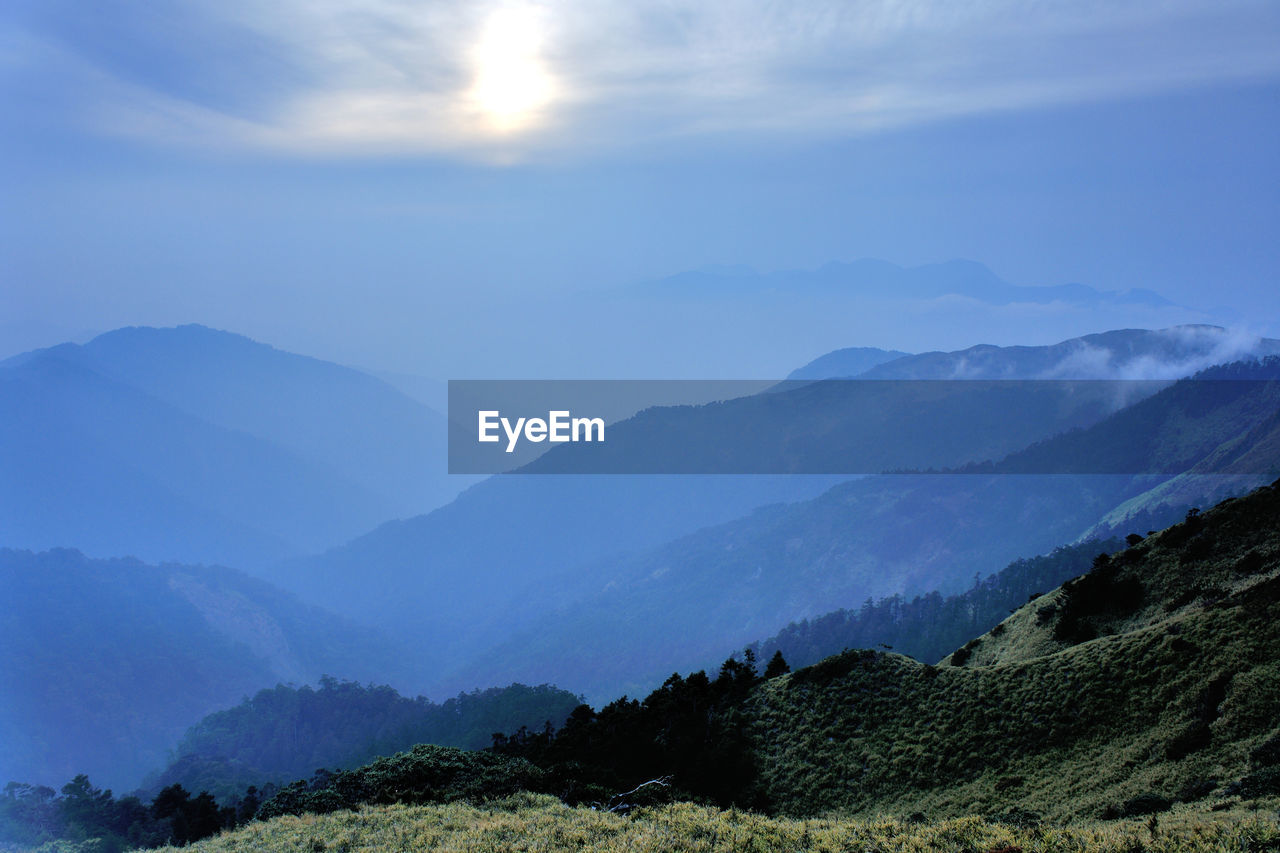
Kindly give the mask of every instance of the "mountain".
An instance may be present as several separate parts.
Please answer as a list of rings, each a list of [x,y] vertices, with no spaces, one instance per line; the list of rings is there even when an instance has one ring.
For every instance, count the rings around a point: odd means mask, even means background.
[[[464,693],[437,705],[423,697],[405,698],[391,688],[322,678],[317,689],[281,685],[260,692],[234,707],[210,714],[188,729],[173,751],[174,759],[145,785],[154,794],[175,783],[190,791],[208,791],[226,803],[242,796],[249,786],[278,785],[309,777],[319,768],[350,769],[423,743],[477,750],[491,746],[494,733],[561,725],[581,700],[572,694],[547,685],[536,687],[520,685]]]
[[[320,770],[258,802],[219,812],[211,800],[168,789],[148,808],[95,790],[81,776],[59,798],[18,784],[0,804],[0,831],[15,841],[38,842],[57,826],[66,838],[142,836],[194,840],[256,816],[260,821],[195,849],[290,849],[342,836],[346,843],[403,846],[407,833],[426,846],[495,847],[533,837],[554,850],[596,841],[608,846],[632,831],[664,847],[706,838],[708,849],[931,849],[1006,850],[1065,844],[1073,849],[1274,849],[1280,830],[1265,813],[1280,794],[1280,732],[1274,712],[1280,666],[1280,481],[1153,534],[1116,553],[1096,556],[1090,571],[1027,603],[935,666],[881,651],[850,650],[791,673],[779,657],[760,675],[753,658],[725,660],[717,674],[674,675],[642,701],[622,697],[597,710],[578,706],[560,729],[496,737],[494,750],[477,754],[425,744],[352,770]]]
[[[778,383],[764,392],[694,405],[650,407],[608,427],[608,441],[557,445],[516,470],[520,473],[665,474],[858,474],[957,467],[965,463],[1001,457],[1033,442],[1069,429],[1090,425],[1129,401],[1158,390],[1160,383],[1073,381],[945,380],[867,381],[856,379]],[[500,466],[507,456],[498,444],[490,445]],[[553,401],[535,409],[546,413]],[[472,425],[462,440],[471,440]]]
[[[467,677],[491,684],[524,679],[568,684],[592,697],[643,690],[674,670],[705,665],[730,649],[775,632],[787,624],[882,595],[959,592],[976,575],[1081,536],[1126,534],[1134,528],[1102,530],[1097,522],[1179,471],[1194,475],[1199,489],[1173,495],[1180,501],[1219,493],[1223,487],[1248,488],[1280,467],[1280,358],[1210,371],[1179,382],[1088,427],[1050,438],[992,465],[975,466],[969,474],[874,476],[842,484],[807,502],[763,509],[746,518],[697,532],[644,554],[596,565],[596,593],[539,620],[456,668],[450,684]],[[1149,500],[1140,506],[1146,520],[1167,518],[1169,503]],[[1206,466],[1241,459],[1250,462],[1224,484],[1223,468]],[[1076,471],[1082,458],[1106,474],[1072,475],[1039,472]],[[1116,517],[1116,524],[1133,524],[1137,514]]]
[[[800,299],[817,296],[865,297],[872,296],[914,299],[960,296],[994,305],[1063,303],[1163,306],[1173,305],[1168,300],[1151,290],[1102,291],[1077,283],[1049,286],[1022,286],[1009,284],[981,263],[961,259],[906,268],[883,260],[865,258],[850,262],[831,262],[815,270],[787,270],[764,274],[740,267],[684,272],[634,289],[689,300],[731,296],[738,300],[765,295]]]
[[[1081,460],[1087,460],[1089,469],[1102,473],[1204,474],[1271,475],[1278,460],[1276,436],[1280,433],[1280,357],[1272,356],[1260,360],[1212,367],[1121,410],[1091,427],[1069,431],[1013,453],[993,465],[970,466],[973,471],[993,471],[1004,474],[1067,473],[1077,470]]]
[[[828,353],[791,372],[787,377],[788,380],[814,380],[855,377],[880,364],[910,355],[905,352],[868,347],[850,347]]]
[[[483,684],[517,680],[562,682],[597,702],[613,695],[642,693],[675,671],[708,666],[729,651],[775,633],[789,623],[882,596],[961,592],[978,576],[1025,555],[1044,553],[1069,540],[1139,488],[1130,477],[891,475],[870,477],[839,485],[809,501],[762,508],[749,516],[701,530],[648,551],[591,565],[594,588],[577,600],[553,610],[478,652],[458,659],[440,689],[451,690],[468,681]]]
[[[555,736],[507,743],[501,751],[536,763],[549,777],[543,789],[574,802],[594,784],[622,792],[646,779],[667,778],[675,795],[790,815],[910,816],[932,819],[978,814],[1034,823],[1144,815],[1187,801],[1203,811],[1280,793],[1280,727],[1274,713],[1280,657],[1280,480],[1145,538],[1120,551],[1095,557],[1089,571],[1026,603],[983,635],[971,639],[936,666],[884,651],[850,650],[788,674],[779,660],[762,679],[753,660],[727,660],[716,674],[674,675],[641,702],[623,697],[597,710],[579,709]]]
[[[76,350],[84,365],[108,377],[140,389],[210,423],[267,440],[312,463],[322,463],[390,505],[390,514],[398,516],[423,512],[452,498],[458,489],[447,482],[441,457],[445,438],[443,415],[412,399],[380,379],[348,367],[276,349],[243,336],[196,325],[173,328],[124,328],[99,336]]]
[[[1274,714],[1280,662],[1280,481],[1142,538],[1123,551],[1096,556],[1089,571],[1022,605],[983,636],[973,638],[936,666],[884,651],[850,650],[794,672],[775,660],[762,678],[753,659],[726,660],[716,674],[674,675],[641,701],[621,697],[597,710],[580,706],[559,730],[500,739],[483,761],[424,746],[365,767],[291,786],[263,805],[262,816],[330,811],[389,803],[435,803],[534,790],[613,811],[685,799],[797,817],[859,817],[883,821],[888,814],[916,823],[977,815],[1047,835],[1065,823],[1153,816],[1182,804],[1169,823],[1267,807],[1280,792],[1280,727]],[[945,849],[971,849],[977,822],[970,818],[963,846],[952,837]],[[1159,838],[1164,826],[1159,818],[1145,820],[1149,838]],[[1280,838],[1272,822],[1264,838]]]
[[[1088,570],[1097,554],[1122,549],[1123,543],[1117,538],[1103,540],[1089,539],[1077,544],[1059,546],[1048,554],[1016,560],[998,572],[979,579],[965,592],[947,596],[934,591],[908,599],[900,594],[866,602],[858,609],[840,609],[814,618],[791,623],[774,636],[748,646],[758,660],[768,660],[779,653],[791,667],[805,667],[852,648],[887,648],[925,663],[936,663],[974,636],[984,634],[1020,605]]]
[[[1185,377],[1210,366],[1280,354],[1280,340],[1256,337],[1209,325],[1183,325],[1158,330],[1124,329],[1083,336],[1047,346],[998,346],[980,345],[953,352],[928,352],[904,357],[868,368],[858,377],[866,379],[1060,379],[1165,380]]]
[[[193,561],[225,561],[247,566],[295,553],[363,520],[362,513],[353,518],[348,505],[362,506],[376,518],[371,497],[352,484],[265,441],[207,423],[149,395],[50,353],[0,372],[0,542],[40,549],[73,544],[95,555],[134,555],[154,560],[181,557]]]
[[[473,486],[448,505],[423,516],[386,523],[358,539],[320,555],[281,563],[269,575],[276,583],[313,602],[413,640],[420,652],[426,684],[438,695],[451,695],[455,689],[440,693],[439,675],[462,655],[473,654],[538,617],[580,597],[597,581],[589,569],[596,561],[653,547],[696,529],[737,518],[759,506],[811,497],[838,481],[838,477],[797,477],[557,476],[509,475],[491,478]]]
[[[411,663],[405,650],[381,638],[376,632],[305,605],[285,593],[231,569],[173,564],[154,566],[131,559],[94,560],[72,550],[36,552],[0,549],[0,649],[0,743],[0,778],[59,785],[79,772],[117,788],[128,787],[163,763],[167,752],[194,721],[277,682],[309,682],[324,674],[401,683]]]
[[[734,645],[769,635],[796,619],[813,617],[873,596],[962,590],[974,576],[1074,539],[1123,502],[1157,484],[1158,478],[1105,477],[1068,483],[1054,477],[880,477],[839,485],[835,477],[509,475],[489,479],[428,515],[385,525],[342,547],[281,565],[272,578],[316,603],[414,638],[429,657],[430,689],[443,696],[481,684],[550,681],[595,697],[646,688],[677,667],[703,664]],[[929,413],[900,396],[897,420],[874,421],[864,409],[841,410],[824,427],[847,443],[905,448],[919,465],[919,449],[941,449],[927,464],[948,465],[967,459],[997,458],[1062,429],[1061,412],[1018,405],[968,407],[966,418],[938,409],[931,428],[909,432],[900,425]],[[985,359],[1001,377],[1058,363],[1057,375],[1088,379],[1118,363],[1196,364],[1221,353],[1266,348],[1270,342],[1240,341],[1221,329],[1116,332],[1046,348],[999,348]],[[782,395],[773,392],[720,405],[650,410],[611,428],[616,436],[642,423],[697,423],[704,412],[733,422],[733,412],[771,411]],[[1104,416],[1109,408],[1070,409],[1086,424]],[[824,383],[808,383],[786,394],[822,395]],[[1080,352],[1093,353],[1093,374],[1080,368]],[[636,661],[620,683],[616,660]],[[931,367],[950,377],[956,359]],[[1026,424],[1002,437],[1003,426],[1020,418]],[[936,378],[923,365],[913,369],[913,378]],[[902,458],[883,467],[912,465]]]
[[[759,272],[742,268],[701,269],[616,288],[587,288],[490,305],[457,317],[452,336],[467,347],[436,347],[451,378],[511,377],[511,352],[519,352],[518,375],[534,378],[664,378],[668,379],[779,378],[822,354],[854,344],[900,350],[954,349],[974,343],[973,330],[982,329],[985,341],[1050,343],[1103,329],[1159,328],[1188,323],[1238,322],[1237,318],[1175,304],[1150,290],[1101,290],[1079,284],[1012,284],[977,262],[957,260],[909,268],[881,260],[865,259],[819,267]]]
[[[1104,817],[1167,807],[1168,803],[1280,792],[1280,729],[1276,729],[1274,686],[1280,673],[1280,585],[1275,557],[1280,546],[1280,490],[1265,487],[1175,525],[1095,564],[1093,571],[1026,605],[935,668],[892,654],[850,653],[766,684],[753,701],[751,735],[763,795],[781,811],[810,814],[833,808],[854,813],[923,811],[931,815],[1023,809],[1051,818]]]
[[[337,365],[284,352],[239,336],[194,325],[167,329],[127,328],[104,334],[83,345],[65,345],[15,356],[0,364],[0,469],[0,543],[24,547],[76,546],[96,555],[220,562],[252,567],[341,542],[391,517],[424,511],[449,499],[456,489],[444,473],[444,418],[368,375]]]

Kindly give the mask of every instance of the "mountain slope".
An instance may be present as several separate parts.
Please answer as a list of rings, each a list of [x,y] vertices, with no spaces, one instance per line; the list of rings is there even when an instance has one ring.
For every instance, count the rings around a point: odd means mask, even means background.
[[[100,555],[130,554],[158,560],[182,555],[192,560],[221,560],[252,564],[292,553],[352,524],[343,501],[362,502],[357,487],[260,439],[209,424],[144,393],[51,354],[43,354],[15,367],[0,370],[0,543],[40,548],[73,544]]]
[[[1252,475],[1228,479],[1229,487],[1249,488],[1271,467],[1280,467],[1280,455],[1266,456],[1275,447],[1275,415],[1280,409],[1280,384],[1271,381],[1182,381],[1086,429],[1058,436],[978,471],[1010,471],[1002,474],[873,476],[838,486],[809,502],[763,510],[748,518],[696,533],[640,556],[599,566],[600,582],[595,595],[545,618],[459,668],[454,679],[484,673],[484,681],[545,680],[574,687],[594,697],[646,689],[671,671],[706,665],[728,650],[775,632],[790,622],[893,593],[958,592],[976,574],[1078,538],[1086,529],[1099,536],[1132,531],[1101,529],[1096,523],[1123,503],[1152,490],[1167,474],[1140,475],[1144,471],[1189,470],[1228,447],[1234,455],[1251,454]],[[1081,460],[1128,474],[1071,476],[1021,473],[1078,465]],[[1196,476],[1199,487],[1172,494],[1180,501],[1222,490],[1222,476]],[[1273,375],[1280,363],[1273,358],[1248,369],[1255,379]],[[1140,511],[1148,519],[1165,517],[1168,503],[1146,501]]]
[[[787,377],[788,380],[813,380],[856,377],[871,368],[911,354],[905,352],[868,347],[850,347],[828,353],[791,372]]]
[[[599,709],[579,708],[555,735],[510,739],[498,751],[536,763],[546,774],[541,789],[579,803],[601,790],[627,790],[646,779],[669,778],[672,787],[649,792],[660,803],[668,795],[793,815],[917,815],[911,821],[986,814],[1021,825],[1153,814],[1183,800],[1201,815],[1248,804],[1260,810],[1280,802],[1280,497],[1279,480],[1141,540],[1125,550],[1096,558],[1090,571],[1023,605],[991,631],[968,642],[937,666],[881,651],[850,650],[789,674],[773,659],[762,679],[753,658],[727,660],[713,677],[704,672],[672,676],[641,701],[620,698]]]
[[[280,350],[240,335],[195,325],[172,328],[130,327],[104,334],[61,357],[72,357],[100,374],[139,389],[217,426],[244,432],[277,445],[310,462],[324,465],[387,504],[389,517],[421,513],[445,502],[457,492],[446,480],[443,458],[445,435],[443,416],[404,395],[381,380],[352,368]]]
[[[742,516],[765,505],[813,500],[839,478],[520,475],[491,478],[430,515],[384,525],[341,548],[283,565],[273,579],[318,603],[416,637],[431,657],[440,696],[481,684],[552,681],[597,697],[647,688],[675,668],[702,665],[732,647],[773,633],[789,622],[894,592],[960,591],[974,576],[1074,539],[1121,503],[1154,486],[1156,482],[1100,478],[1068,484],[1049,478],[876,478],[842,485],[812,505],[767,508],[757,517]],[[1001,348],[987,359],[999,377],[1061,364],[1060,375],[1087,376],[1067,363],[1077,352],[1102,353],[1094,367],[1140,360],[1181,366],[1266,343],[1237,340],[1220,329],[1118,332],[1047,348]],[[872,423],[864,409],[842,410],[849,435],[867,435],[914,453],[926,446],[935,465],[1002,454],[1022,446],[998,445],[1000,410],[969,408],[969,424],[937,415],[918,445],[908,442],[899,424],[916,410],[900,404],[899,419]],[[1019,411],[1020,441],[1031,442],[1062,425],[1046,408]],[[774,392],[743,402],[670,413],[676,419],[740,408],[767,411],[781,396]],[[612,656],[630,660],[638,647],[656,652],[621,682]],[[913,369],[913,376],[951,376],[954,364]],[[1088,424],[1107,413],[1102,407],[1076,411]],[[834,418],[826,427],[839,434],[845,421]],[[814,384],[795,393],[822,394]],[[691,625],[687,645],[678,637]],[[642,417],[662,419],[666,409]],[[583,636],[601,640],[583,647]]]
[[[852,652],[764,684],[753,702],[751,731],[763,795],[780,810],[805,814],[835,808],[848,812],[994,813],[1013,807],[1057,818],[1118,814],[1142,795],[1191,800],[1262,792],[1280,756],[1276,712],[1280,686],[1280,489],[1264,486],[1097,562],[1092,572],[1023,607],[993,630],[934,668],[890,653]]]
[[[995,305],[1018,303],[1039,304],[1057,303],[1167,306],[1172,303],[1150,290],[1102,291],[1078,283],[1053,286],[1021,286],[1009,284],[981,263],[959,259],[913,267],[904,267],[878,259],[865,258],[850,262],[832,262],[814,270],[787,270],[762,274],[746,268],[685,272],[634,289],[651,293],[661,293],[687,300],[732,295],[740,300],[769,296],[803,300],[820,296],[843,298],[870,297],[906,299],[926,299],[947,296],[961,296]]]
[[[1116,379],[1135,380],[1174,379],[1188,376],[1209,366],[1280,354],[1280,340],[1251,336],[1210,325],[1185,325],[1156,330],[1124,329],[1083,336],[1047,346],[1004,346],[980,345],[953,352],[931,352],[908,356],[868,368],[859,378],[872,379]]]
[[[446,499],[442,419],[375,379],[347,368],[281,352],[241,337],[196,326],[171,329],[124,329],[103,335],[82,346],[64,345],[7,359],[0,368],[0,544],[36,548],[76,546],[96,555],[220,562],[252,567],[341,542],[396,514],[420,511]]]
[[[990,466],[974,466],[973,470],[1008,474],[1072,472],[1087,464],[1088,470],[1100,473],[1203,474],[1270,474],[1277,461],[1275,435],[1280,428],[1280,356],[1208,368],[1087,428],[1069,431],[1012,454]]]
[[[833,477],[522,476],[493,477],[469,489],[448,505],[421,517],[387,523],[350,543],[320,555],[282,563],[268,575],[280,585],[317,604],[414,639],[421,651],[423,666],[446,696],[457,691],[438,684],[440,672],[460,655],[472,654],[533,619],[580,597],[596,583],[588,566],[604,558],[647,549],[703,526],[722,523],[764,504],[812,497],[840,479]],[[485,683],[469,681],[463,690]]]
[[[840,609],[815,618],[789,624],[775,636],[750,646],[758,660],[768,660],[780,653],[792,668],[804,667],[851,648],[889,648],[925,663],[936,663],[972,637],[984,633],[1004,619],[1011,610],[1087,570],[1098,551],[1113,551],[1123,546],[1118,538],[1103,540],[1089,539],[1079,544],[1061,546],[1046,555],[1016,560],[1000,571],[982,578],[965,592],[947,597],[936,591],[910,598],[898,595],[864,603],[860,609]]]
[[[302,604],[282,592],[230,569],[178,565],[150,566],[131,559],[91,560],[72,550],[38,553],[0,549],[0,649],[0,696],[0,728],[6,748],[0,751],[0,777],[57,785],[82,772],[117,789],[136,784],[142,774],[157,767],[185,729],[202,716],[279,681],[312,681],[324,674],[402,683],[406,654],[368,630]]]
[[[550,686],[515,685],[461,694],[440,704],[399,695],[394,689],[321,678],[318,689],[280,686],[259,692],[236,706],[210,714],[188,729],[174,750],[174,760],[146,784],[153,793],[177,783],[190,792],[207,791],[227,803],[242,795],[250,785],[284,784],[309,777],[319,768],[346,770],[422,743],[476,750],[491,746],[493,733],[560,725],[580,702],[577,696]]]
[[[1097,557],[1091,571],[1024,605],[988,634],[972,640],[937,667],[877,651],[849,651],[796,672],[759,676],[752,661],[727,660],[713,679],[704,672],[672,677],[642,701],[621,698],[598,710],[578,708],[559,732],[507,738],[469,779],[499,795],[519,789],[552,793],[569,802],[625,803],[631,809],[679,797],[791,815],[897,816],[913,824],[975,814],[1035,831],[1039,843],[1062,838],[1053,824],[1156,815],[1180,802],[1188,804],[1166,819],[1172,824],[1225,811],[1267,810],[1280,798],[1280,514],[1280,481],[1163,530],[1119,553]],[[436,749],[420,748],[310,786],[292,786],[263,807],[268,815],[322,812],[388,802],[440,802],[467,796],[448,775],[460,758]],[[1146,820],[1147,839],[1162,842],[1165,819]]]
[[[962,591],[977,575],[1069,540],[1135,489],[1130,477],[1093,478],[899,475],[866,478],[841,485],[808,502],[765,508],[747,517],[694,533],[636,556],[594,566],[596,585],[592,595],[547,615],[505,641],[461,662],[445,683],[448,689],[477,677],[480,683],[501,683],[517,673],[526,680],[556,680],[598,701],[613,695],[644,693],[672,672],[711,665],[728,651],[777,632],[790,622],[817,616],[876,597],[938,590],[944,594]]]

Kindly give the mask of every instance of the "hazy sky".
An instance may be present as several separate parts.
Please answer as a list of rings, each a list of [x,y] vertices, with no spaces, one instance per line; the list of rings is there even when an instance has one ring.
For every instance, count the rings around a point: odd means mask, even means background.
[[[503,330],[564,293],[623,286],[713,264],[745,264],[767,272],[872,256],[908,265],[971,257],[1017,285],[1082,282],[1104,290],[1147,287],[1193,309],[1223,309],[1259,331],[1280,332],[1280,3],[1221,0],[1008,2],[717,2],[409,2],[405,0],[218,0],[164,3],[12,0],[0,9],[0,355],[119,325],[200,322],[245,333],[290,349],[376,367],[443,377],[470,361],[500,372],[522,354],[503,351]],[[915,349],[1054,337],[1058,325],[985,326],[966,322],[922,329],[883,321],[843,342]]]

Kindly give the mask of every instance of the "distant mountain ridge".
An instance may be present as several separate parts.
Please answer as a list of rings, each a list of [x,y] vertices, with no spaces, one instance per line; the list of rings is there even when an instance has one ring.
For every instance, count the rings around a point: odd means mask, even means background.
[[[1014,285],[1005,281],[980,262],[959,259],[907,268],[884,260],[866,258],[848,262],[832,262],[812,270],[786,270],[760,274],[749,268],[737,267],[685,272],[639,286],[634,289],[661,292],[675,297],[694,299],[732,295],[739,298],[750,295],[785,295],[795,297],[813,294],[873,295],[920,299],[947,296],[961,296],[997,305],[1017,303],[1044,304],[1052,302],[1134,304],[1165,306],[1174,304],[1154,291],[1138,288],[1121,291],[1103,291],[1078,283],[1043,286]]]
[[[0,778],[59,785],[82,771],[118,790],[137,784],[143,774],[163,764],[166,752],[197,719],[277,682],[310,682],[327,673],[342,677],[402,683],[411,664],[405,650],[371,630],[304,604],[288,594],[232,569],[172,564],[156,566],[129,559],[95,560],[67,549],[37,553],[0,548],[0,645],[5,651],[0,657],[0,722]]]
[[[1280,729],[1274,711],[1280,659],[1280,491],[1280,481],[1214,507],[1093,560],[1089,570],[1028,601],[986,633],[973,637],[936,666],[882,650],[852,649],[790,672],[782,659],[771,659],[763,674],[751,656],[727,660],[716,670],[674,674],[642,699],[622,696],[598,708],[578,707],[559,730],[495,738],[494,754],[468,775],[495,795],[545,791],[571,804],[624,802],[635,808],[683,799],[710,802],[736,816],[743,809],[798,817],[862,816],[877,821],[892,838],[879,847],[1006,850],[974,835],[980,819],[1026,831],[1029,845],[1062,842],[1061,823],[1122,821],[1159,847],[1172,837],[1169,826],[1181,826],[1198,839],[1188,847],[1179,838],[1170,849],[1225,846],[1198,832],[1210,812],[1254,813],[1253,830],[1237,832],[1229,845],[1269,850],[1280,836],[1273,820],[1255,818],[1280,797]],[[380,803],[452,801],[475,793],[450,785],[450,768],[474,764],[461,755],[422,747],[352,772],[292,785],[263,807],[263,817],[363,809]],[[959,817],[931,846],[902,841],[910,826]],[[1144,842],[1103,830],[1074,849],[1147,849]]]
[[[910,353],[894,350],[887,350],[871,347],[852,347],[834,351],[826,354],[793,371],[787,376],[787,380],[850,378],[858,376],[871,368],[886,362],[910,355]]]
[[[1074,338],[1050,346],[976,346],[954,352],[931,352],[911,355],[869,367],[858,378],[871,379],[1077,379],[1152,380],[1181,378],[1213,365],[1280,354],[1280,340],[1240,334],[1212,325],[1185,325],[1156,330],[1132,329],[1116,330]]]
[[[489,479],[432,514],[389,524],[325,555],[293,561],[281,568],[280,583],[305,594],[328,596],[318,603],[417,636],[425,647],[450,651],[430,664],[442,695],[483,684],[551,681],[594,697],[645,688],[674,667],[700,665],[732,646],[772,634],[791,621],[896,592],[961,591],[976,572],[990,573],[1011,561],[1073,540],[1119,504],[1156,484],[1130,478],[1079,480],[1066,485],[1051,478],[875,478],[837,485],[829,479],[737,477],[515,476]],[[985,368],[1000,377],[1032,378],[1083,351],[1108,370],[1116,363],[1188,364],[1274,342],[1242,339],[1220,329],[1117,331],[1048,347],[983,348]],[[881,366],[921,360],[909,369],[916,378],[953,378],[959,353],[947,358],[907,356]],[[624,684],[613,682],[619,658],[630,647],[646,649],[647,664],[634,660]],[[729,589],[725,605],[685,624],[689,610],[715,598]],[[394,601],[378,591],[395,588]],[[797,589],[793,600],[779,589]]]
[[[443,438],[443,416],[395,390],[385,382],[356,369],[278,349],[241,335],[193,324],[170,328],[128,327],[105,333],[78,347],[66,345],[45,351],[80,363],[109,378],[135,387],[216,425],[245,432],[276,444],[306,459],[332,467],[344,477],[388,502],[394,514],[413,512],[443,501],[448,492],[439,481],[443,472],[438,458]]]
[[[1048,439],[991,466],[975,466],[971,474],[875,476],[842,484],[807,502],[763,509],[744,519],[702,530],[650,551],[595,567],[600,577],[594,594],[541,620],[457,668],[452,679],[486,673],[485,680],[537,679],[572,685],[593,697],[641,690],[670,671],[707,664],[727,650],[776,631],[787,623],[893,593],[957,592],[977,573],[990,573],[1014,559],[1040,553],[1085,535],[1104,537],[1132,530],[1105,529],[1096,523],[1121,504],[1152,491],[1176,472],[1196,473],[1198,464],[1225,451],[1250,459],[1251,468],[1233,477],[1195,477],[1187,490],[1144,503],[1140,509],[1149,518],[1164,517],[1168,508],[1248,488],[1280,471],[1280,383],[1226,381],[1220,389],[1193,379],[1181,381],[1087,428]],[[1120,473],[1077,476],[1051,474],[1054,462],[1096,457]],[[1271,357],[1235,375],[1280,378],[1279,360]],[[1129,523],[1138,508],[1114,520],[1116,526]],[[1039,461],[1028,469],[1021,460],[1030,455]],[[622,671],[627,681],[604,681]]]
[[[0,543],[38,548],[74,546],[102,556],[121,555],[254,566],[335,544],[394,516],[418,513],[448,500],[456,489],[444,473],[444,419],[377,379],[345,367],[281,351],[241,336],[194,325],[168,329],[127,328],[104,334],[83,345],[66,344],[0,361],[0,468],[5,474],[0,492]]]

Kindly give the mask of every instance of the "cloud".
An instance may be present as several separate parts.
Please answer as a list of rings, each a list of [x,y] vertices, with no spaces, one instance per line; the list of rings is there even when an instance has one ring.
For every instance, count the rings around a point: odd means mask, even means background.
[[[1271,353],[1270,344],[1254,333],[1245,329],[1228,329],[1207,325],[1184,325],[1158,330],[1154,334],[1168,341],[1166,354],[1143,352],[1138,354],[1120,353],[1078,340],[1073,349],[1053,367],[1044,371],[1038,378],[1046,379],[1081,378],[1141,381],[1172,380],[1191,375],[1210,366],[1252,358]]]
[[[1272,2],[1185,0],[1163,2],[882,0],[878,2],[737,0],[499,0],[422,3],[405,0],[308,0],[189,2],[173,12],[139,13],[137,5],[106,1],[97,27],[86,27],[76,4],[49,1],[11,22],[40,50],[10,51],[30,62],[57,61],[89,83],[79,113],[97,127],[165,141],[336,154],[442,154],[492,159],[603,150],[645,142],[748,133],[787,137],[859,133],[964,115],[1167,90],[1217,81],[1273,77],[1280,71],[1280,14]]]

